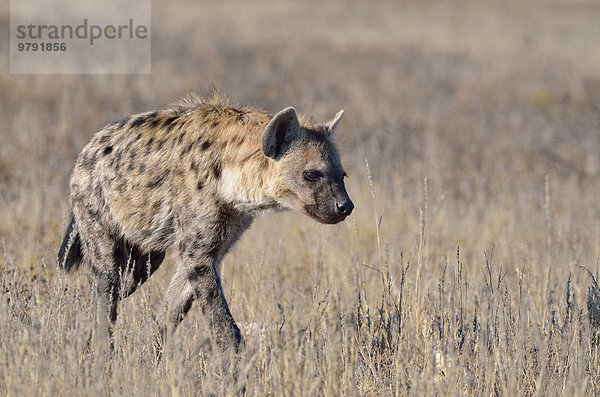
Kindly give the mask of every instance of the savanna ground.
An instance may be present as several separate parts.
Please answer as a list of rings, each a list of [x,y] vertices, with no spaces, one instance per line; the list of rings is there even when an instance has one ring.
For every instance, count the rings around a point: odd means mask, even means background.
[[[1,41],[0,95],[0,395],[182,395],[233,394],[244,386],[247,395],[598,395],[600,391],[600,293],[597,283],[600,251],[600,5],[595,2],[304,2],[153,2],[152,76],[8,75],[7,40]],[[206,91],[212,84],[239,102],[277,111],[289,105],[325,121],[343,107],[346,112],[336,137],[348,174],[347,187],[357,209],[343,225],[323,226],[295,212],[259,219],[223,263],[224,287],[234,315],[246,334],[247,350],[241,355],[238,382],[211,358],[210,344],[199,308],[193,307],[163,360],[156,363],[151,346],[155,331],[152,314],[171,273],[174,260],[166,261],[154,279],[121,305],[115,336],[115,351],[108,361],[88,347],[93,315],[86,272],[63,278],[55,268],[55,257],[68,212],[67,181],[76,156],[94,132],[108,122],[136,112],[160,108],[190,90]],[[8,3],[1,12],[3,26],[8,24]]]

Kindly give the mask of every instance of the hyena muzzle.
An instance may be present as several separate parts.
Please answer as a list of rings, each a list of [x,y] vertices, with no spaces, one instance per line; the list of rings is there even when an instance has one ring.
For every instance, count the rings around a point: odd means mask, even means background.
[[[334,224],[344,220],[355,208],[344,186],[345,173],[333,140],[333,134],[343,112],[339,112],[332,121],[320,124],[288,107],[273,116],[262,111],[232,106],[217,94],[205,99],[193,95],[166,110],[148,112],[128,117],[108,125],[96,134],[77,159],[70,182],[71,213],[66,232],[58,254],[58,266],[66,271],[76,269],[82,261],[90,270],[97,297],[96,312],[98,335],[107,337],[116,318],[118,300],[129,295],[158,269],[168,248],[177,252],[178,265],[157,316],[162,340],[182,320],[194,301],[198,302],[209,324],[214,340],[221,350],[239,348],[242,338],[224,296],[219,273],[221,260],[258,214],[293,208],[323,223]]]

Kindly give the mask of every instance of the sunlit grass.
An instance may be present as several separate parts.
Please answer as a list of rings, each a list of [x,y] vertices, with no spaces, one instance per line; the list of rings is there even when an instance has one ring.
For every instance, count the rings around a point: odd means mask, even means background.
[[[551,4],[524,2],[329,2],[325,5],[263,2],[208,3],[179,1],[153,4],[153,74],[149,76],[22,76],[0,75],[0,395],[234,395],[369,395],[600,395],[600,291],[598,287],[600,248],[600,129],[599,8],[592,3],[562,1]],[[194,306],[158,362],[153,349],[156,310],[176,263],[171,256],[145,286],[120,304],[112,355],[92,347],[93,297],[85,269],[67,277],[57,272],[54,262],[68,211],[67,181],[77,155],[93,133],[107,123],[133,113],[161,107],[190,90],[205,90],[213,84],[237,101],[277,111],[289,105],[325,121],[343,107],[346,113],[335,136],[349,177],[345,183],[357,209],[341,225],[323,226],[295,212],[259,218],[223,263],[224,290],[234,316],[245,336],[246,348],[238,358],[237,376],[214,356],[202,312]]]

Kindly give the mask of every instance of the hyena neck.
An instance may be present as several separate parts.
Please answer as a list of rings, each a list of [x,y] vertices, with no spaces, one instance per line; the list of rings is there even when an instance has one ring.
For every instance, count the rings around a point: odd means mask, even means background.
[[[270,181],[274,179],[271,175],[276,172],[274,167],[270,160],[265,159],[260,152],[255,158],[230,166],[224,166],[221,177],[221,183],[219,186],[219,195],[221,200],[234,208],[241,213],[254,216],[266,213],[284,210],[275,197],[275,189]]]

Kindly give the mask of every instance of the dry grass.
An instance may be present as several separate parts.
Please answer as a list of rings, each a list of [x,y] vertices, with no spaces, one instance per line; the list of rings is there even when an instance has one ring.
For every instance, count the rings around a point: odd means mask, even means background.
[[[600,53],[600,6],[584,2],[377,2],[290,3],[286,2],[177,2],[153,4],[153,76],[9,76],[3,59],[0,88],[0,395],[231,395],[245,387],[247,395],[598,395],[600,391],[600,290],[598,286],[600,249]],[[189,90],[205,90],[213,83],[242,103],[260,104],[273,111],[291,105],[325,120],[342,107],[347,111],[337,138],[349,176],[347,186],[357,208],[351,219],[335,227],[322,226],[294,212],[260,219],[224,262],[224,285],[234,316],[246,331],[247,349],[240,359],[241,373],[237,381],[214,361],[201,314],[194,308],[176,333],[178,340],[157,364],[150,345],[154,334],[153,309],[164,290],[174,261],[167,261],[152,281],[121,305],[113,356],[90,351],[91,298],[85,272],[65,280],[53,266],[67,211],[67,180],[76,156],[93,132],[107,122],[132,113],[162,106]]]

